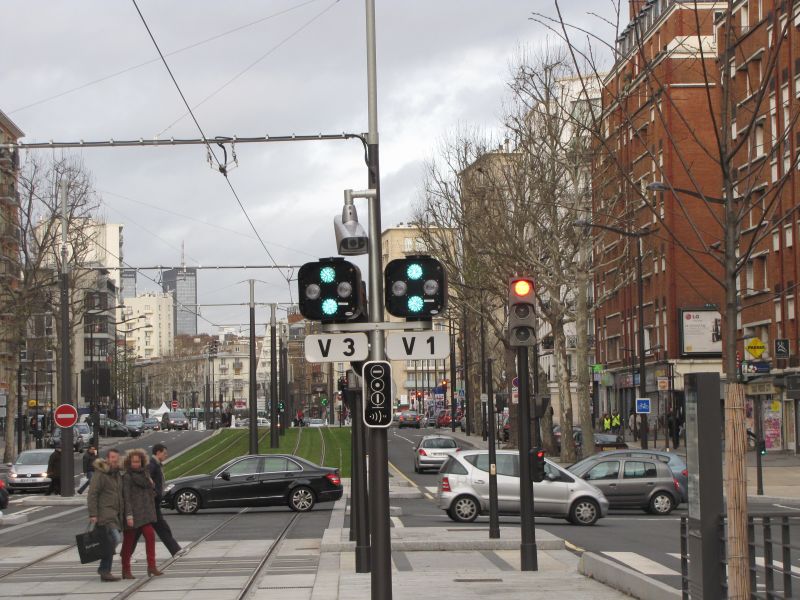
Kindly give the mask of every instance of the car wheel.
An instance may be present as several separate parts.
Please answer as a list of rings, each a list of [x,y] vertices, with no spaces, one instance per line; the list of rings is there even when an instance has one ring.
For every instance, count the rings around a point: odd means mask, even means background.
[[[480,510],[479,504],[475,498],[471,496],[458,496],[451,505],[449,512],[450,516],[454,521],[466,523],[471,523],[478,517]]]
[[[313,507],[315,502],[314,493],[310,488],[303,486],[295,487],[290,493],[289,498],[289,507],[296,512],[309,512]]]
[[[188,489],[184,489],[175,494],[175,499],[174,504],[177,511],[182,514],[195,514],[198,510],[200,506],[200,499],[198,494],[194,490]]]
[[[665,492],[659,492],[654,494],[649,503],[649,512],[658,515],[667,515],[674,509],[674,501],[671,495]]]
[[[580,525],[594,525],[600,516],[600,512],[598,504],[593,500],[589,498],[581,498],[574,502],[570,510],[569,519],[573,524]]]

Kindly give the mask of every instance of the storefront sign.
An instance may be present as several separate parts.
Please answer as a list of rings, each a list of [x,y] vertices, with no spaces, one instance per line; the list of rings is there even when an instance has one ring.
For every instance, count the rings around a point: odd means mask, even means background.
[[[746,341],[745,346],[745,350],[753,357],[757,359],[765,352],[766,348],[765,344],[757,336]]]

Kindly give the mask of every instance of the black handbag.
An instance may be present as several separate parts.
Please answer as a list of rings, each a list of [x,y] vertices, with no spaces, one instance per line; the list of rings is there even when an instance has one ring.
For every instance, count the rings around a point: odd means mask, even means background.
[[[115,544],[111,534],[107,528],[103,526],[90,527],[86,532],[76,535],[76,542],[81,563],[85,564],[97,561],[113,553],[115,549]]]

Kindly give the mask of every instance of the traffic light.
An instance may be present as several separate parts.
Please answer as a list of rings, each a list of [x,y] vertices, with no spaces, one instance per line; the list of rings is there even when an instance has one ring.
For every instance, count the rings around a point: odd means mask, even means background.
[[[428,256],[415,256],[407,258],[393,260],[387,264],[384,271],[385,281],[385,304],[387,312],[394,316],[409,319],[429,319],[441,313],[446,308],[447,284],[444,268],[438,260]]]
[[[757,442],[757,451],[758,451],[760,455],[765,456],[767,453],[766,444],[765,440],[761,440]]]
[[[358,318],[364,309],[363,295],[359,292],[362,288],[361,274],[358,267],[340,258],[328,258],[302,265],[298,272],[299,310],[304,317],[312,321],[333,322],[346,322]]]
[[[320,400],[320,404],[323,406],[327,406],[328,402],[327,398],[325,397],[321,397]]]
[[[530,450],[531,476],[532,482],[540,482],[544,480],[545,476],[545,451],[540,448],[533,448]]]
[[[531,277],[515,277],[510,279],[509,292],[509,344],[513,347],[534,346],[536,337],[536,323],[534,301],[534,283]]]
[[[283,412],[284,410],[284,405],[283,401],[279,401],[278,404],[278,408],[280,412]]]

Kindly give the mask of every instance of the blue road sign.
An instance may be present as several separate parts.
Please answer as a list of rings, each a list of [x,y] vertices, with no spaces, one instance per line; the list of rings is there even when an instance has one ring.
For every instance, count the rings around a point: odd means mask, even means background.
[[[649,398],[636,398],[636,414],[650,414],[651,410],[651,402]]]

